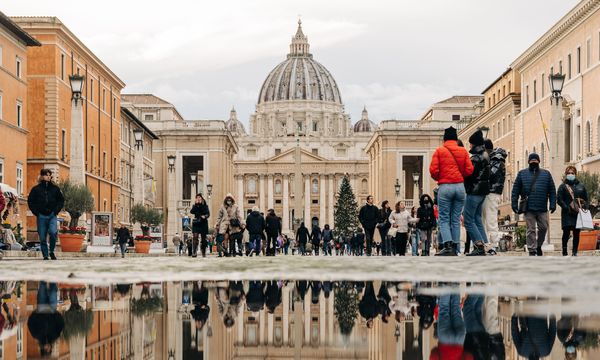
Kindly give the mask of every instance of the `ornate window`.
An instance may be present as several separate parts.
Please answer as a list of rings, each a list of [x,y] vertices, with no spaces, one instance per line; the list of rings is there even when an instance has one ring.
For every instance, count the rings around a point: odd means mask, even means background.
[[[311,191],[313,194],[317,194],[319,191],[319,183],[317,179],[313,179],[312,182]]]
[[[312,131],[317,132],[319,130],[318,127],[318,122],[317,120],[313,120],[312,125]]]
[[[250,178],[247,183],[247,189],[248,193],[254,194],[257,192],[256,189],[256,179],[252,178]]]
[[[363,179],[361,183],[361,190],[363,194],[368,192],[368,183],[367,179]]]
[[[274,193],[278,195],[282,193],[282,183],[280,179],[276,179],[274,185]]]

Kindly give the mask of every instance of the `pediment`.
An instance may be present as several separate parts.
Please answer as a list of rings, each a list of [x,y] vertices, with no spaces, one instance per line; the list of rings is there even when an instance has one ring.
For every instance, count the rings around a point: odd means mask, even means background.
[[[265,162],[270,163],[295,163],[295,150],[296,149],[292,148],[285,151],[278,155],[276,155],[270,158],[265,160]],[[328,160],[320,156],[314,154],[304,149],[300,149],[301,155],[301,163],[318,162],[325,162]]]

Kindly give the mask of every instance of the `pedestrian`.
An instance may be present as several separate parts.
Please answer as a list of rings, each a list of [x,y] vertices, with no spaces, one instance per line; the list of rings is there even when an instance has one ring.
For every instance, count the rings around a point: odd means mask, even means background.
[[[567,248],[569,238],[572,233],[573,237],[572,250],[572,256],[577,256],[578,247],[580,235],[580,229],[576,229],[578,213],[581,208],[585,209],[587,205],[588,197],[587,191],[584,185],[577,180],[577,172],[576,168],[572,166],[568,166],[565,171],[565,179],[558,189],[557,196],[557,200],[558,204],[561,208],[561,224],[563,232],[562,239],[562,255],[567,257],[568,253]]]
[[[429,170],[432,177],[438,184],[438,195],[439,229],[443,248],[436,254],[443,256],[456,255],[460,247],[460,218],[463,208],[466,195],[464,185],[464,179],[473,173],[473,167],[468,152],[457,143],[457,132],[455,128],[450,127],[445,130],[443,138],[444,142],[442,146],[438,147],[434,153]]]
[[[469,138],[471,159],[474,170],[470,176],[465,177],[464,185],[467,196],[463,211],[464,225],[467,232],[470,236],[473,246],[473,250],[467,256],[485,256],[485,245],[488,241],[483,222],[483,204],[485,199],[489,193],[489,157],[484,147],[484,143],[485,139],[481,130],[478,130]]]
[[[374,233],[379,215],[379,211],[377,207],[373,203],[373,196],[369,195],[366,200],[366,204],[362,206],[359,212],[359,220],[363,228],[365,233],[367,250],[366,249],[367,256],[371,256],[372,249],[373,245],[373,239]]]
[[[319,249],[321,245],[322,235],[321,229],[320,228],[317,224],[313,224],[310,237],[311,239],[312,247],[314,251],[315,256],[319,256]]]
[[[283,237],[283,250],[285,255],[288,255],[290,244],[290,240],[287,234],[284,234]]]
[[[58,231],[57,226],[57,214],[63,209],[65,200],[61,190],[53,181],[51,169],[41,169],[40,176],[38,184],[31,189],[28,198],[28,206],[30,210],[37,218],[37,230],[39,237],[41,250],[44,260],[57,259],[54,253],[56,244]]]
[[[381,252],[382,256],[391,256],[391,241],[388,235],[389,230],[391,226],[389,222],[389,217],[392,211],[389,204],[389,200],[384,200],[381,204],[379,211],[377,226],[380,235],[381,241]]]
[[[241,211],[235,202],[232,194],[228,193],[223,200],[223,204],[220,209],[217,218],[215,228],[218,233],[217,236],[218,257],[227,256],[235,256],[235,243],[239,238],[240,248],[241,251],[241,239],[240,235],[243,235],[242,231],[244,226],[243,222],[244,220]],[[227,253],[226,244],[229,241],[229,254]]]
[[[197,331],[201,331],[208,320],[210,314],[209,297],[209,292],[207,288],[203,284],[199,287],[199,282],[193,282],[192,298],[191,302],[194,307],[190,312],[190,314],[194,320]]]
[[[249,234],[250,249],[247,251],[247,255],[251,257],[254,252],[258,257],[261,250],[261,241],[266,227],[265,218],[261,215],[258,207],[254,206],[249,214],[246,219],[246,228]],[[268,256],[268,250],[267,253]]]
[[[417,228],[417,223],[413,222],[409,222],[408,224],[409,228],[409,231],[411,242],[410,241],[412,252],[412,256],[418,256],[419,254],[420,238],[420,233]],[[413,206],[411,209],[410,213],[412,218],[416,218],[417,216],[417,208]]]
[[[529,359],[538,359],[549,356],[551,354],[556,337],[557,330],[555,314],[548,316],[539,316],[534,315],[526,316],[513,315],[511,318],[511,328],[512,342],[519,356]]]
[[[182,243],[182,241],[179,233],[177,231],[173,237],[172,236],[172,241],[175,248],[176,253],[178,256],[181,255]]]
[[[282,233],[282,222],[280,218],[276,214],[274,209],[269,209],[266,218],[266,231],[267,239],[266,256],[275,256],[276,252],[278,238]]]
[[[364,293],[359,303],[359,313],[366,321],[367,328],[372,328],[374,319],[378,316],[378,302],[375,293],[374,289],[374,285],[372,281],[367,281]]]
[[[391,213],[389,217],[389,221],[392,227],[396,229],[396,235],[394,243],[395,250],[395,254],[398,254],[400,256],[405,256],[406,249],[408,240],[409,223],[415,223],[419,220],[417,218],[413,218],[405,207],[405,203],[402,201],[398,201],[395,205],[395,210]]]
[[[417,211],[417,217],[420,221],[416,224],[418,230],[420,233],[420,238],[422,242],[422,256],[429,256],[433,232],[437,224],[437,223],[434,211],[434,204],[431,198],[427,193],[420,196],[420,206]]]
[[[333,237],[333,233],[331,229],[330,228],[329,224],[325,224],[322,233],[323,251],[324,255],[327,255],[332,256]]]
[[[540,168],[540,160],[539,155],[535,153],[531,153],[528,158],[529,168],[520,170],[513,186],[511,200],[512,210],[519,214],[524,214],[527,228],[527,247],[530,256],[543,256],[542,247],[546,237],[549,222],[548,209],[548,205],[552,214],[556,209],[556,191],[554,182],[552,176],[549,171]]]
[[[122,258],[124,258],[127,250],[127,245],[131,237],[131,235],[128,228],[127,228],[123,222],[119,223],[121,225],[117,232],[117,240],[120,247]],[[178,243],[176,246],[179,247]]]
[[[302,222],[296,232],[296,241],[298,245],[299,249],[299,253],[303,256],[305,256],[306,246],[310,234],[304,223],[305,222]]]
[[[37,292],[37,303],[36,308],[29,316],[27,322],[27,326],[32,337],[37,340],[41,357],[46,358],[51,356],[55,345],[59,339],[63,331],[65,323],[63,316],[57,309],[58,291],[58,287],[56,283],[48,283],[40,280]]]
[[[191,210],[191,212],[195,217],[192,222],[192,231],[193,235],[192,250],[192,257],[196,257],[197,253],[199,236],[201,237],[200,247],[201,249],[202,257],[206,257],[206,249],[208,244],[207,240],[208,228],[208,219],[210,216],[210,210],[202,194],[198,193],[195,198],[195,202]]]
[[[498,226],[498,209],[502,199],[506,174],[505,162],[508,155],[504,149],[500,148],[494,149],[493,143],[489,138],[484,141],[486,151],[489,155],[490,159],[490,174],[489,178],[490,188],[490,192],[486,197],[483,206],[483,216],[485,231],[489,240],[490,252],[495,254],[498,247],[501,235]]]
[[[352,253],[356,256],[362,256],[364,248],[366,235],[364,233],[362,228],[358,228],[356,231],[352,240]]]

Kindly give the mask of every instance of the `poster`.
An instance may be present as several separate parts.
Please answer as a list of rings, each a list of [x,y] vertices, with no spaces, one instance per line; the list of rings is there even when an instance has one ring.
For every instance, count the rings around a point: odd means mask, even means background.
[[[186,216],[182,218],[182,231],[185,232],[190,232],[192,231],[191,222],[191,218]]]
[[[112,226],[112,213],[104,212],[92,212],[92,217],[91,246],[112,246],[113,231]]]
[[[154,226],[150,226],[149,236],[153,238],[155,240],[162,240],[162,236],[163,234],[162,229],[162,225],[152,225]]]

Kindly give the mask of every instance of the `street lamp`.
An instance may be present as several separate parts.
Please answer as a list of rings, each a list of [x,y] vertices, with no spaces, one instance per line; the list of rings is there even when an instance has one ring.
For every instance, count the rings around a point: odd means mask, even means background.
[[[397,178],[394,186],[395,192],[396,197],[399,197],[400,195],[401,186],[399,182],[399,178],[398,180]]]
[[[195,193],[201,192],[197,190],[197,173],[190,173],[191,185],[191,196],[192,200],[195,196]]]
[[[137,128],[133,130],[133,133],[135,142],[135,146],[136,150],[144,149],[143,148],[143,132],[141,129]]]
[[[207,191],[207,195],[210,200],[212,194],[213,186],[212,184],[208,184],[206,185]]]
[[[175,351],[173,350],[169,350],[168,355],[168,359],[170,360],[174,360],[175,358]]]
[[[82,90],[84,81],[84,77],[78,74],[74,74],[69,77],[69,78],[72,94],[72,100],[75,100],[75,105],[80,99],[81,101]]]
[[[561,94],[563,89],[565,79],[565,75],[563,74],[550,74],[549,76],[549,80],[552,93],[552,97],[551,100],[554,99],[558,102],[558,99],[561,98]]]
[[[192,182],[195,183],[197,179],[197,174],[195,173],[190,173],[190,177]]]
[[[175,171],[174,170],[176,158],[176,156],[174,155],[169,155],[167,156],[168,164],[168,168],[169,172]]]
[[[417,184],[418,184],[420,176],[420,173],[416,172],[415,171],[412,175],[414,183]]]
[[[478,129],[482,132],[484,139],[487,139],[488,137],[489,131],[489,127],[485,126],[481,127]]]
[[[400,328],[399,324],[396,324],[396,326],[395,330],[394,335],[396,339],[396,342],[399,342],[400,334],[401,336]]]

